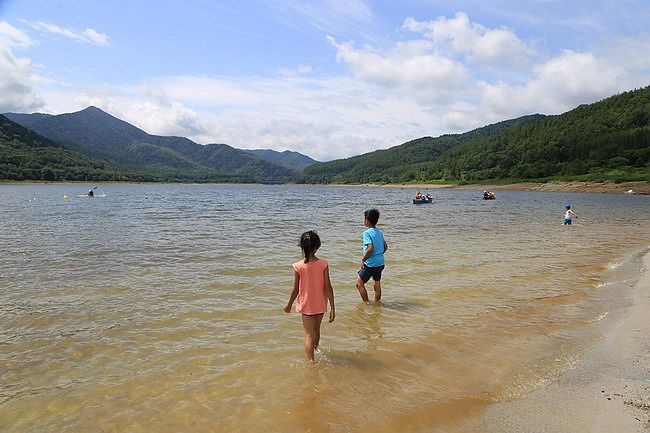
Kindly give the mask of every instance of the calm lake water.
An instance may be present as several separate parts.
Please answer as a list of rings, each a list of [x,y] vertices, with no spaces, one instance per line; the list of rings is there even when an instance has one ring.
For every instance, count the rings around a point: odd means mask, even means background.
[[[605,323],[626,305],[626,295],[640,272],[639,255],[650,248],[650,197],[617,195],[498,191],[496,201],[481,201],[481,190],[432,189],[434,204],[412,205],[412,189],[365,187],[205,185],[100,185],[94,198],[80,196],[94,185],[64,184],[2,184],[0,190],[0,426],[1,432],[349,432],[424,432],[469,430],[468,421],[490,403],[519,397],[553,379],[600,340]],[[305,361],[300,315],[283,313],[293,282],[291,263],[300,259],[299,235],[308,228],[318,230],[323,244],[318,256],[329,259],[337,306],[337,321],[322,325],[321,351],[313,365]],[[362,303],[353,284],[362,248],[363,210],[377,206],[388,246],[382,304]],[[561,226],[566,202],[580,215],[572,227]]]

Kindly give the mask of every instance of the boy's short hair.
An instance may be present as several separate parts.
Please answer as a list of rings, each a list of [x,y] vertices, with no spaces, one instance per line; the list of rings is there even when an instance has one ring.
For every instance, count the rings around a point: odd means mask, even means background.
[[[373,209],[366,210],[364,213],[364,217],[373,225],[376,225],[379,219],[380,214],[378,210],[373,208]]]

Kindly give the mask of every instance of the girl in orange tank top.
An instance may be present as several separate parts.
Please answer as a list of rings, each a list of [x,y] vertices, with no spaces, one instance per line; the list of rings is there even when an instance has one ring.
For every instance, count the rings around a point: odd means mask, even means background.
[[[317,258],[315,254],[321,244],[320,239],[317,233],[313,231],[309,231],[302,234],[300,241],[300,246],[303,252],[304,259],[293,264],[294,274],[294,285],[289,300],[284,309],[285,313],[290,313],[293,303],[297,298],[296,311],[302,314],[302,319],[305,337],[305,351],[308,359],[314,361],[314,351],[318,348],[320,337],[320,328],[324,313],[327,312],[327,302],[330,304],[329,322],[333,322],[335,318],[335,309],[333,289],[330,281],[328,260]]]

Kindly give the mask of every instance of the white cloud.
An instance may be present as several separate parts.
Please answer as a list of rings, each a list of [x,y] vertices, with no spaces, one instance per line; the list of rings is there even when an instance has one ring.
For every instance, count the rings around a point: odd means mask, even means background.
[[[145,131],[155,131],[156,135],[175,136],[193,137],[207,133],[208,129],[200,115],[177,101],[167,105],[161,106],[149,101],[144,101],[131,104],[124,113],[124,117],[130,119],[138,119],[137,125]]]
[[[441,17],[433,21],[425,22],[418,21],[412,18],[407,18],[404,23],[403,28],[413,32],[420,33],[433,42],[436,51],[452,56],[458,55],[465,56],[467,61],[478,64],[519,65],[525,64],[528,58],[534,51],[525,42],[520,40],[513,31],[504,27],[496,29],[489,29],[477,23],[471,23],[467,14],[460,12],[452,19]]]
[[[337,50],[337,59],[347,64],[355,75],[360,80],[379,84],[393,90],[407,93],[423,103],[437,102],[441,103],[446,101],[455,93],[462,90],[466,86],[467,74],[463,64],[432,52],[430,44],[420,41],[397,44],[391,52],[387,53],[378,52],[369,47],[357,49],[350,43],[340,44],[330,37],[329,41]]]
[[[503,118],[536,112],[548,114],[557,114],[571,109],[580,104],[591,102],[611,95],[621,90],[621,82],[626,78],[624,68],[597,57],[590,53],[579,53],[566,49],[562,54],[533,68],[534,77],[523,85],[511,85],[501,82],[493,84],[485,83],[477,84],[482,92],[482,105],[492,118]]]
[[[537,77],[528,84],[529,88],[537,88],[538,93],[546,93],[549,100],[553,100],[555,104],[569,106],[575,105],[576,100],[591,101],[600,96],[614,94],[619,87],[619,81],[624,75],[624,70],[617,65],[613,65],[603,59],[598,58],[589,52],[583,53],[565,50],[561,55],[550,60],[535,70]]]
[[[0,21],[0,43],[4,43],[6,47],[21,48],[27,48],[33,46],[33,42],[27,34],[13,26],[5,21]]]
[[[100,33],[95,30],[91,28],[86,28],[82,33],[84,41],[90,42],[95,45],[106,46],[110,45],[109,39],[106,34]]]
[[[75,99],[76,107],[72,111],[90,106],[95,106],[149,133],[159,135],[176,135],[190,137],[194,137],[205,133],[207,129],[200,115],[177,101],[172,100],[167,94],[163,88],[149,84],[141,86],[124,88],[103,86],[85,90],[77,95]]]
[[[34,89],[34,83],[35,77],[32,71],[32,65],[30,58],[17,58],[12,51],[12,47],[19,48],[26,48],[32,45],[32,41],[25,33],[5,22],[0,20],[0,112],[16,111],[20,112],[37,110],[43,106],[43,101]]]
[[[39,21],[35,22],[27,21],[25,22],[35,29],[43,32],[50,33],[66,37],[79,42],[102,46],[109,46],[110,42],[108,36],[91,28],[88,28],[81,32],[59,26],[55,24],[47,22]]]
[[[412,40],[395,43],[390,50],[381,50],[367,46],[358,49],[351,43],[338,43],[332,36],[327,39],[336,48],[338,60],[346,64],[358,79],[380,85],[413,98],[419,103],[427,106],[451,103],[457,99],[478,98],[468,94],[474,87],[473,82],[482,77],[522,77],[521,69],[529,64],[535,51],[508,28],[489,29],[477,23],[472,23],[467,15],[461,12],[451,19],[444,17],[426,22],[407,17],[402,28],[422,36]]]
[[[303,75],[308,75],[313,72],[313,68],[308,65],[300,65],[295,69],[289,69],[283,68],[278,71],[278,74],[285,77],[293,77]]]
[[[277,15],[276,19],[283,21],[285,25],[294,26],[298,23],[316,28],[325,33],[341,35],[350,33],[361,34],[368,38],[372,38],[369,28],[374,24],[375,17],[371,8],[363,0],[305,0],[297,2],[293,0],[270,0],[274,5],[273,10],[292,11],[298,16],[287,21],[284,14]]]
[[[303,74],[303,75],[308,74],[312,72],[312,67],[307,65],[300,65],[298,68],[298,73]]]
[[[650,43],[634,39],[616,45],[617,49],[599,52],[565,50],[555,55],[551,53],[545,58],[531,46],[519,38],[514,31],[503,27],[492,29],[471,21],[465,13],[459,13],[453,18],[441,17],[432,21],[424,22],[409,18],[405,20],[403,28],[423,37],[403,42],[396,42],[390,50],[381,50],[368,46],[357,48],[351,43],[339,43],[329,37],[330,43],[337,49],[337,59],[349,66],[350,70],[360,81],[378,86],[394,97],[418,102],[421,110],[430,114],[433,134],[435,129],[450,132],[460,132],[491,123],[532,113],[557,114],[571,109],[580,104],[593,102],[624,90],[647,85],[650,58],[645,54],[650,47]],[[625,59],[621,53],[623,48],[631,55]]]

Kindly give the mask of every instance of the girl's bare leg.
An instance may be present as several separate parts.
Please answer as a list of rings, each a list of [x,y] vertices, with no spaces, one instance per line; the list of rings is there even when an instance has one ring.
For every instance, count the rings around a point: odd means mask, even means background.
[[[307,357],[310,361],[314,361],[314,350],[318,347],[320,338],[320,328],[323,317],[322,313],[317,315],[302,315],[303,324],[305,336],[305,350]]]

